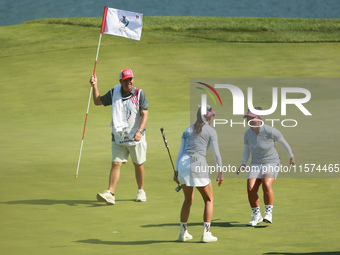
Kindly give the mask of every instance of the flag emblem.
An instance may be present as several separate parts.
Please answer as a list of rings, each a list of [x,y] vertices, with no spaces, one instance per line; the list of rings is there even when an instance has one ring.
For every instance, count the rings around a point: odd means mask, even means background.
[[[122,18],[120,18],[120,25],[121,25],[120,29],[125,30],[125,26],[126,28],[129,24],[129,21],[126,16],[122,16]]]

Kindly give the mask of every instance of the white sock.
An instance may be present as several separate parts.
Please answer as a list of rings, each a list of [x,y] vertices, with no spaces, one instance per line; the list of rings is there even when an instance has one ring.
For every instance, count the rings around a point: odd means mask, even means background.
[[[187,229],[187,222],[180,222],[180,230],[181,232],[185,232]]]
[[[209,232],[210,232],[210,227],[211,223],[209,222],[204,222],[204,233]]]
[[[261,214],[260,211],[260,207],[252,207],[253,214],[256,215]]]
[[[268,213],[272,213],[273,209],[273,205],[265,205],[265,207],[266,211],[264,212]]]

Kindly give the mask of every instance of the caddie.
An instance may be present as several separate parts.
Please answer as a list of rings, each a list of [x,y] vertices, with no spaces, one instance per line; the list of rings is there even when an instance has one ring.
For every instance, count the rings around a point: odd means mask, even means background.
[[[134,86],[134,78],[132,70],[128,69],[123,69],[119,74],[119,79],[120,83],[110,90],[103,96],[100,96],[96,76],[92,75],[90,81],[93,87],[93,100],[95,105],[103,105],[105,106],[112,105],[112,165],[110,173],[108,190],[97,194],[97,200],[111,205],[115,205],[115,189],[118,183],[120,176],[120,171],[122,164],[128,161],[128,157],[130,154],[135,170],[135,175],[138,188],[136,202],[145,202],[147,198],[144,189],[144,180],[145,172],[143,164],[146,160],[147,143],[145,136],[145,128],[148,118],[148,102],[145,93],[140,89]]]

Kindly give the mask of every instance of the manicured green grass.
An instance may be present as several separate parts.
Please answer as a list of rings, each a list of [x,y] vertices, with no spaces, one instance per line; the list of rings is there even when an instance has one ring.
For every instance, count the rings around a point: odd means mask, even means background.
[[[201,244],[203,204],[197,192],[189,221],[189,228],[194,240],[187,243],[177,243],[179,228],[179,214],[183,195],[175,192],[170,163],[159,129],[163,126],[175,161],[182,131],[189,125],[190,78],[340,78],[339,35],[339,20],[303,20],[172,17],[145,17],[141,42],[107,35],[103,36],[96,73],[98,77],[100,92],[105,93],[118,82],[118,72],[126,66],[134,71],[136,85],[145,91],[150,105],[147,129],[148,159],[145,164],[147,203],[135,203],[136,187],[132,164],[128,163],[122,168],[121,179],[116,191],[117,203],[114,207],[96,203],[96,193],[104,190],[107,186],[111,155],[110,148],[110,108],[96,107],[91,104],[78,180],[74,180],[90,86],[88,81],[92,73],[99,35],[100,18],[41,20],[0,28],[1,94],[3,98],[0,104],[0,219],[0,248],[7,254],[176,254],[210,253],[239,254],[302,254],[340,251],[338,240],[340,224],[338,220],[339,200],[339,179],[278,179],[274,186],[276,198],[273,225],[262,224],[256,228],[244,227],[251,217],[246,192],[245,179],[233,179],[229,174],[220,188],[214,185],[215,203],[212,231],[220,240],[214,244]],[[293,148],[297,162],[303,164],[316,159],[338,164],[339,144],[337,111],[339,103],[339,90],[334,86],[323,85],[311,88],[312,100],[309,106],[313,114],[312,119],[303,119],[300,128],[282,131]],[[229,132],[231,139],[223,158],[237,165],[242,155],[242,131]],[[295,42],[293,43],[267,43],[274,42]]]

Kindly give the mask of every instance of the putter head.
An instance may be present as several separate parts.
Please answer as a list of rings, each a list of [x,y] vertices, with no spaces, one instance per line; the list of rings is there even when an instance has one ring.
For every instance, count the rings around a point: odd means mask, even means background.
[[[238,176],[242,169],[243,172],[244,168],[243,166],[240,166],[237,171],[236,173]]]

